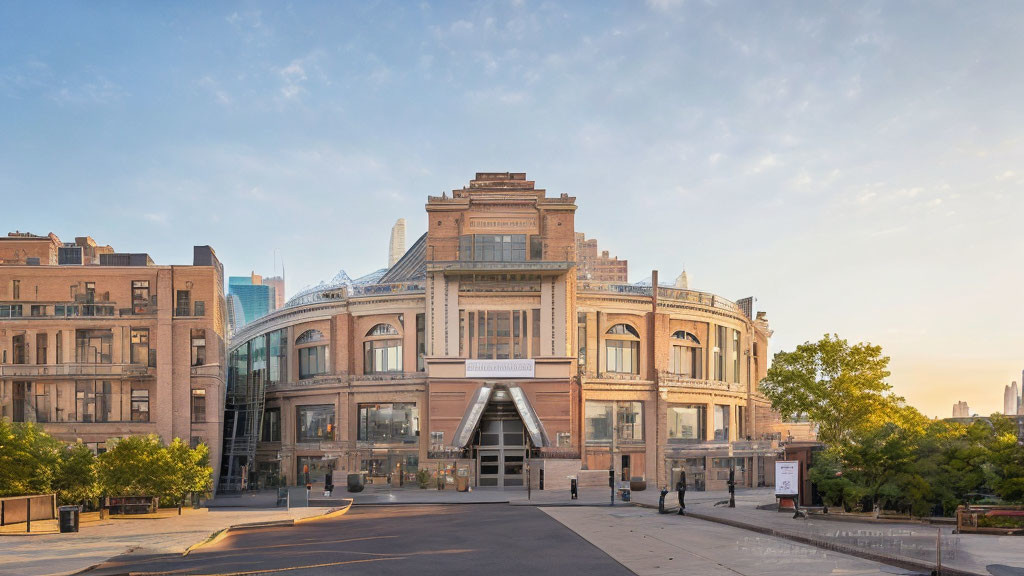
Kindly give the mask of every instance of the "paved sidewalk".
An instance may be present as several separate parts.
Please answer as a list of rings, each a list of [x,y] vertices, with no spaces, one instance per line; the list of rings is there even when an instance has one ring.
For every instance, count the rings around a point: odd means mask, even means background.
[[[970,534],[954,535],[952,526],[894,522],[872,522],[843,519],[832,520],[815,515],[805,520],[792,518],[792,513],[756,509],[758,505],[774,502],[774,492],[769,488],[737,491],[735,508],[713,505],[728,498],[728,492],[687,493],[687,512],[695,517],[711,519],[756,531],[772,531],[778,535],[852,548],[866,555],[875,555],[934,566],[936,559],[936,543],[941,540],[943,567],[979,575],[1002,574],[1024,575],[1024,538],[1008,536],[991,536]],[[642,495],[634,500],[646,506],[657,507],[657,493]],[[675,493],[670,493],[667,501],[675,502]]]
[[[188,510],[183,516],[131,519],[108,519],[82,525],[80,533],[12,536],[0,535],[0,576],[38,576],[76,573],[124,553],[143,554],[182,553],[191,546],[206,539],[213,533],[236,524],[302,519],[327,513],[329,508],[255,509],[227,508]]]
[[[849,556],[692,518],[659,514],[655,511],[643,508],[579,507],[540,508],[546,513],[617,560],[639,576],[679,575],[684,576],[818,576],[830,574],[855,575],[907,574],[912,572]]]

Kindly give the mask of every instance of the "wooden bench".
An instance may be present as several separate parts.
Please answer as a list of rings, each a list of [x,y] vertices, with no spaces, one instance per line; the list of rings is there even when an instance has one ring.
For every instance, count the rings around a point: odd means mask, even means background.
[[[132,496],[130,497],[108,497],[104,506],[110,513],[129,514],[144,514],[156,512],[159,498],[150,496]]]

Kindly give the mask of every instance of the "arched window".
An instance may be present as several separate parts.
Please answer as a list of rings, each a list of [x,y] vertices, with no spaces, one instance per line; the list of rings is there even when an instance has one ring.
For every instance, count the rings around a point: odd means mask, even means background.
[[[403,368],[403,347],[401,338],[395,338],[401,336],[395,327],[387,323],[380,323],[373,326],[366,334],[366,338],[371,339],[364,342],[364,363],[363,370],[364,374],[371,374],[391,372],[401,372]]]
[[[296,350],[298,357],[300,379],[307,379],[327,372],[327,345],[307,346],[326,340],[322,332],[314,329],[303,331],[295,342],[296,346],[305,346]]]
[[[700,346],[700,342],[698,338],[692,333],[680,330],[673,333],[672,338],[677,340],[681,340],[688,344]]]
[[[318,330],[313,329],[304,331],[296,340],[294,344],[299,345],[317,342],[324,340],[324,336],[322,332]]]
[[[702,378],[701,363],[703,352],[699,339],[692,333],[680,330],[672,333],[671,360],[671,372],[688,378],[698,379]]]
[[[638,339],[639,339],[639,335],[635,328],[627,324],[622,323],[612,326],[606,333],[610,335],[624,335],[628,336],[630,335]]]
[[[631,374],[639,374],[639,335],[635,328],[627,324],[621,323],[613,326],[606,332],[605,344],[606,354],[606,370],[609,372]]]
[[[391,325],[386,323],[379,323],[374,326],[367,332],[366,337],[387,336],[398,336],[399,332]]]

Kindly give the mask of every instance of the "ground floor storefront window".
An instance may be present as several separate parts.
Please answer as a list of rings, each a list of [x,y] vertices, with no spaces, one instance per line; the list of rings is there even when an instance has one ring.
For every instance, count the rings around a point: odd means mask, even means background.
[[[308,481],[312,483],[324,483],[328,470],[334,470],[335,459],[324,460],[322,456],[300,456],[296,458],[297,466],[296,485],[303,485],[307,482],[306,471],[309,474]]]
[[[257,481],[260,489],[278,487],[285,485],[281,476],[281,467],[279,461],[257,461]]]
[[[666,459],[665,464],[666,477],[669,479],[669,487],[673,491],[682,471],[686,473],[686,483],[689,490],[702,491],[706,489],[706,458],[702,457],[684,457],[682,458],[672,458]]]
[[[416,480],[415,476],[418,469],[418,454],[414,452],[385,450],[380,452],[375,450],[372,454],[363,456],[360,461],[360,469],[366,473],[367,477],[373,480],[391,482],[395,473],[401,473],[401,484],[415,484]]]

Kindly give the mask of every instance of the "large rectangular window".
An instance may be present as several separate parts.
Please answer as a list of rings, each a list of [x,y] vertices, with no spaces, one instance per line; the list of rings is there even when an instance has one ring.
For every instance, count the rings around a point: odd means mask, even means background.
[[[425,371],[425,357],[426,353],[425,330],[425,314],[416,314],[416,339],[417,371]]]
[[[685,406],[669,406],[667,417],[667,435],[670,442],[697,442],[706,440],[706,405],[687,405]]]
[[[477,234],[460,236],[459,251],[459,259],[490,262],[526,261],[526,235],[497,235]]]
[[[725,381],[726,377],[725,360],[725,356],[727,344],[727,328],[719,325],[716,329],[716,337],[715,346],[713,350],[713,357],[715,372],[715,380],[721,381]]]
[[[111,330],[93,329],[78,329],[76,333],[76,363],[105,364],[112,363],[112,356],[113,336]]]
[[[281,412],[280,408],[269,408],[264,411],[261,432],[261,442],[281,442]]]
[[[418,409],[415,403],[391,403],[387,404],[359,404],[359,427],[357,436],[359,441],[383,443],[397,443],[412,444],[418,442],[419,430],[419,422]]]
[[[402,339],[388,339],[386,340],[373,340],[364,342],[364,374],[371,374],[393,372],[399,372],[403,371],[402,354]]]
[[[145,310],[145,306],[148,306],[150,299],[150,286],[149,281],[131,281],[132,299],[132,305],[135,312],[139,313]]]
[[[493,310],[491,311],[471,311],[466,313],[466,321],[468,325],[468,336],[472,349],[467,351],[464,345],[460,345],[460,350],[471,358],[494,359],[527,358],[527,311],[513,311]],[[464,329],[459,333],[465,333]]]
[[[740,332],[737,330],[732,330],[732,343],[730,351],[732,359],[732,381],[735,383],[740,383],[740,377],[741,373],[740,364]]]
[[[149,330],[144,328],[132,328],[130,331],[131,347],[130,354],[130,363],[135,364],[149,365]]]
[[[36,337],[36,364],[47,364],[48,341],[48,337],[46,333],[38,333]]]
[[[638,360],[639,346],[639,342],[635,341],[619,340],[608,340],[606,343],[606,370],[609,372],[635,374],[639,374],[639,364]]]
[[[121,395],[122,383],[107,381],[76,381],[76,414],[78,422],[117,422],[122,420],[122,399]]]
[[[672,373],[691,378],[697,379],[701,378],[700,371],[700,355],[701,349],[698,347],[676,345],[672,346],[671,361],[671,369]]]
[[[206,364],[206,348],[205,329],[191,329],[190,333],[191,345],[191,366],[201,366]]]
[[[273,331],[269,333],[269,356],[268,383],[272,383],[277,384],[288,380],[288,354],[287,349],[288,343],[287,332],[286,328],[281,330]]]
[[[175,307],[174,316],[191,316],[191,294],[190,290],[177,290],[175,296]]]
[[[578,371],[582,372],[586,372],[586,350],[587,338],[586,313],[578,313],[577,325],[578,355]]]
[[[296,437],[298,442],[331,441],[335,440],[335,407],[331,405],[312,405],[310,406],[298,406],[296,410],[297,414],[296,427]]]
[[[191,392],[191,421],[194,423],[201,423],[206,422],[207,413],[206,410],[206,389],[193,389]]]
[[[585,405],[585,437],[587,442],[610,442],[614,433],[618,442],[638,442],[643,440],[643,403],[638,401],[587,401]]]
[[[729,441],[730,416],[731,407],[728,405],[714,405],[714,440],[719,441]]]
[[[745,406],[736,406],[736,419],[737,439],[741,440],[746,439],[746,413]]]
[[[326,346],[314,346],[305,348],[298,349],[299,363],[299,373],[300,379],[307,379],[319,374],[326,373]]]
[[[145,389],[131,389],[131,420],[137,422],[150,422],[150,414],[149,391]]]

